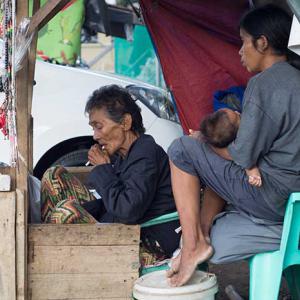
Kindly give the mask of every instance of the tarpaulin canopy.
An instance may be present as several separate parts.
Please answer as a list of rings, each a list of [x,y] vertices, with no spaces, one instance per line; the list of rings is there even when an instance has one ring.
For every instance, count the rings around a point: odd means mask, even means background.
[[[212,112],[213,102],[213,93],[218,90],[223,90],[233,86],[246,85],[250,75],[241,65],[238,52],[241,45],[238,26],[240,17],[249,7],[248,0],[215,0],[211,1],[205,0],[188,0],[184,1],[162,0],[141,0],[140,2],[145,22],[152,38],[160,60],[167,85],[174,95],[181,123],[185,131],[189,128],[198,129],[201,118],[208,113]]]

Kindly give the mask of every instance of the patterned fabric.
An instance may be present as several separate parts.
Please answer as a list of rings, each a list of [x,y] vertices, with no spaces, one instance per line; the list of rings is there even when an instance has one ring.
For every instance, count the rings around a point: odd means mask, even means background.
[[[141,242],[140,247],[139,256],[140,264],[142,268],[155,265],[162,261],[166,260],[166,256],[158,256],[154,253],[150,252]]]
[[[97,221],[79,204],[77,200],[71,200],[67,199],[59,202],[54,210],[47,217],[44,222],[47,223],[65,224],[84,223],[96,223]]]
[[[147,238],[143,238],[140,245],[140,252],[139,254],[141,267],[145,267],[150,265],[154,265],[168,258],[157,241],[151,239],[151,240]]]
[[[92,197],[87,189],[76,177],[60,166],[56,166],[47,170],[43,177],[41,185],[41,217],[43,222],[48,223],[94,223],[98,222],[80,205],[83,203],[92,200]]]

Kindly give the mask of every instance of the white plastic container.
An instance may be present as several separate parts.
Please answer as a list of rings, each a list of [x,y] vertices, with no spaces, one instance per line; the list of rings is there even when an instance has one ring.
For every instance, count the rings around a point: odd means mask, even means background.
[[[141,276],[135,283],[133,290],[133,297],[138,300],[208,300],[215,300],[215,295],[218,291],[218,287],[216,277],[214,274],[204,272],[200,271],[196,271],[193,276],[185,286],[179,287],[170,287],[167,281],[166,275],[166,271],[165,270],[161,271],[157,271]]]

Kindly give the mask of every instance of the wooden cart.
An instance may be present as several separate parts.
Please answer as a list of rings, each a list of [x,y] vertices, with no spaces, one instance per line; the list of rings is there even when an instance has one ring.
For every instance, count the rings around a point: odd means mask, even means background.
[[[22,68],[16,75],[16,98],[18,149],[18,168],[0,168],[0,174],[10,174],[12,181],[12,187],[11,192],[0,192],[0,299],[4,300],[73,299],[130,299],[133,282],[138,277],[139,261],[138,255],[140,230],[138,226],[88,224],[84,225],[48,225],[44,224],[34,225],[28,224],[28,201],[27,179],[32,167],[32,126],[31,109],[32,91],[36,53],[36,35],[29,51],[22,64]],[[34,0],[33,13],[29,30],[36,31],[53,17],[69,0],[49,0],[43,7],[39,9],[39,0]],[[16,0],[16,13],[17,25],[23,18],[28,16],[28,0]]]

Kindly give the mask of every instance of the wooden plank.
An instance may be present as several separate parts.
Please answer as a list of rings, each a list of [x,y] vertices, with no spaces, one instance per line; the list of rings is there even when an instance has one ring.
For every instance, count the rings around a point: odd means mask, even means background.
[[[17,187],[21,190],[27,191],[28,158],[29,155],[28,150],[28,139],[29,121],[30,117],[28,113],[28,56],[26,53],[23,60],[21,69],[17,72],[16,77],[16,109],[17,113],[16,116],[17,130],[18,152],[18,164],[16,172]],[[28,16],[28,1],[18,1],[17,10],[17,23],[18,25],[23,18]]]
[[[77,177],[82,183],[86,183],[87,176],[91,171],[94,167],[95,166],[84,166],[82,167],[66,167],[67,171],[71,173]]]
[[[32,104],[33,86],[35,71],[36,58],[36,54],[38,35],[38,31],[35,31],[29,50],[29,54],[28,59],[29,63],[28,70],[28,112],[30,117],[29,124],[29,130],[28,135],[29,133],[29,153],[33,153],[33,119],[31,115],[32,109]],[[37,12],[40,7],[40,0],[33,0],[33,2],[32,15],[33,15]],[[33,155],[29,155],[28,166],[29,172],[32,173],[33,169]]]
[[[28,112],[28,55],[26,54],[22,62],[22,67],[17,73],[15,78],[16,94],[16,117],[17,131],[18,153],[18,164],[16,170],[16,187],[17,191],[16,212],[16,258],[15,262],[16,266],[16,298],[12,298],[12,300],[27,300],[27,213],[28,209],[27,198],[27,188],[28,184],[27,180],[28,172],[29,150],[29,138],[28,140],[30,114]],[[28,1],[22,1],[18,0],[16,4],[16,22],[18,26],[24,17],[28,17]]]
[[[32,104],[33,84],[35,71],[36,55],[37,43],[38,35],[38,31],[36,31],[33,36],[33,37],[29,50],[29,54],[28,58],[29,62],[28,73],[28,84],[29,82],[28,89],[28,111],[30,115],[31,113],[32,108]],[[33,0],[33,4],[32,13],[33,15],[39,10],[40,6],[40,0]]]
[[[139,245],[140,230],[140,226],[136,225],[108,224],[36,224],[33,225],[29,225],[29,235],[28,239],[30,243],[34,243],[35,245],[46,246],[64,246],[105,245],[111,246],[114,245]]]
[[[127,297],[126,298],[122,297],[102,297],[98,295],[95,299],[94,297],[92,298],[76,298],[76,300],[125,300],[123,299],[133,300],[133,298]],[[30,296],[30,290],[29,293],[29,298],[30,300],[34,299],[32,300],[37,300],[37,298],[32,298],[31,294]],[[74,300],[69,298],[63,298],[65,299],[61,299],[64,300]],[[46,299],[49,300],[61,300],[59,299]]]
[[[17,300],[23,300],[27,299],[27,229],[27,201],[25,200],[25,196],[24,191],[17,189],[16,192],[16,252],[16,257],[15,264],[16,262],[17,285]]]
[[[102,297],[98,295],[95,299],[94,297],[92,298],[76,298],[76,300],[125,300],[123,299],[133,300],[133,298],[127,297],[126,298],[122,297]],[[29,293],[29,300],[40,300],[36,298],[32,298],[31,293],[30,295],[30,290]],[[65,299],[61,299],[64,300],[74,300],[69,298],[63,298]],[[59,299],[46,299],[49,300],[61,300]]]
[[[66,168],[70,173],[77,174],[87,174],[95,167],[93,166],[82,166],[78,167],[66,167]]]
[[[70,0],[48,0],[44,6],[42,7],[32,16],[31,21],[29,27],[29,33],[40,29],[54,17]]]
[[[38,300],[49,299],[61,300],[94,299],[118,298],[125,299],[131,299],[132,289],[134,282],[137,278],[137,273],[118,274],[114,273],[101,273],[97,274],[32,274],[30,277],[30,300]]]
[[[0,249],[0,300],[11,300],[16,299],[16,292],[15,259],[15,209],[16,197],[15,192],[0,192],[0,234],[1,238]]]
[[[98,273],[127,273],[138,272],[139,268],[139,249],[138,245],[122,246],[36,246],[30,243],[29,252],[29,262],[28,271],[32,274],[59,274]]]

